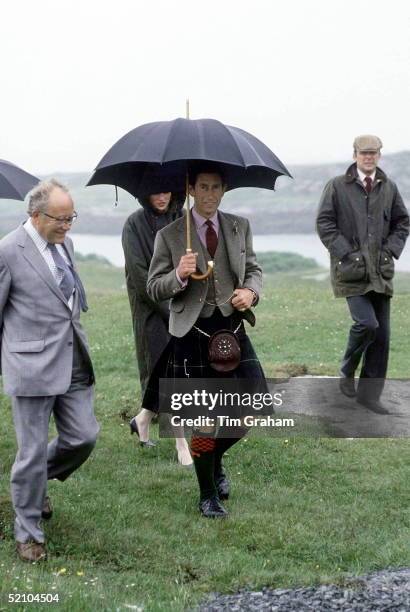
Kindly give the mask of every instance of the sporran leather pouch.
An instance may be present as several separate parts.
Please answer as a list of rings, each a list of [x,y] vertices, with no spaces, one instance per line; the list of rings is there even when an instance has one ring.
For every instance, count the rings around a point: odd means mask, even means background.
[[[241,350],[239,342],[234,332],[229,330],[223,329],[211,335],[208,342],[208,357],[210,367],[219,372],[230,372],[234,370],[239,366],[241,358]]]

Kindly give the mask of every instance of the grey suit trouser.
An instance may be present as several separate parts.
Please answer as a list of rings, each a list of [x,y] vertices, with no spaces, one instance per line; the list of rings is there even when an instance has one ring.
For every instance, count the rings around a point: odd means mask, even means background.
[[[43,504],[47,491],[47,479],[64,480],[86,460],[94,448],[99,428],[93,410],[94,386],[87,383],[88,372],[83,370],[83,376],[79,376],[80,370],[73,365],[73,377],[71,386],[65,395],[37,397],[12,397],[13,416],[18,446],[18,450],[11,474],[11,492],[15,515],[15,539],[19,542],[26,542],[32,540],[43,543],[45,539],[40,523]],[[49,422],[52,412],[58,433],[57,437],[48,443]]]

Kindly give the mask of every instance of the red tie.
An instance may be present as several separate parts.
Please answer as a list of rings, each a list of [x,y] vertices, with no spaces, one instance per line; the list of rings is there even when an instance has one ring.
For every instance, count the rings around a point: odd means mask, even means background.
[[[209,218],[206,222],[207,226],[206,235],[206,243],[207,249],[212,258],[214,258],[217,247],[218,241],[218,237],[215,230],[213,226],[213,223]]]
[[[366,176],[364,180],[365,184],[365,188],[367,193],[369,194],[371,192],[372,186],[372,180],[370,177]]]

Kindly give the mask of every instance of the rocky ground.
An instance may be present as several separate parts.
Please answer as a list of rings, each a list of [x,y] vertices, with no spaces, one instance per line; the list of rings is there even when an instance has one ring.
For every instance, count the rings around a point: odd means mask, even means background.
[[[265,589],[255,592],[243,590],[233,595],[223,595],[213,594],[198,608],[196,612],[220,612],[224,611],[235,612],[239,611],[254,612],[270,611],[281,612],[323,612],[327,611],[350,612],[410,612],[410,569],[400,569],[395,571],[387,570],[374,573],[366,576],[354,578],[345,581],[343,585],[323,585],[316,587],[307,587],[292,589]]]

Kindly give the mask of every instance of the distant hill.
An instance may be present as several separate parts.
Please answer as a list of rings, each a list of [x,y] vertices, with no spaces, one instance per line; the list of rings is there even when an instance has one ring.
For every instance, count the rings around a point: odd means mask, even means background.
[[[298,165],[289,168],[294,180],[283,177],[278,178],[276,191],[252,189],[239,189],[226,194],[222,206],[224,210],[241,214],[249,218],[255,234],[286,233],[308,233],[314,231],[315,214],[322,189],[328,180],[336,175],[344,173],[350,161],[344,163],[313,165]],[[119,190],[119,206],[114,208],[115,194],[114,187],[106,186],[84,187],[90,175],[86,173],[71,173],[57,172],[53,175],[69,186],[73,194],[79,215],[79,219],[75,227],[76,233],[108,234],[119,235],[126,217],[139,205],[126,191]],[[410,150],[389,155],[383,156],[381,166],[392,179],[396,181],[408,208],[410,207]],[[26,217],[24,203],[12,201],[0,200],[0,235],[7,233]]]

